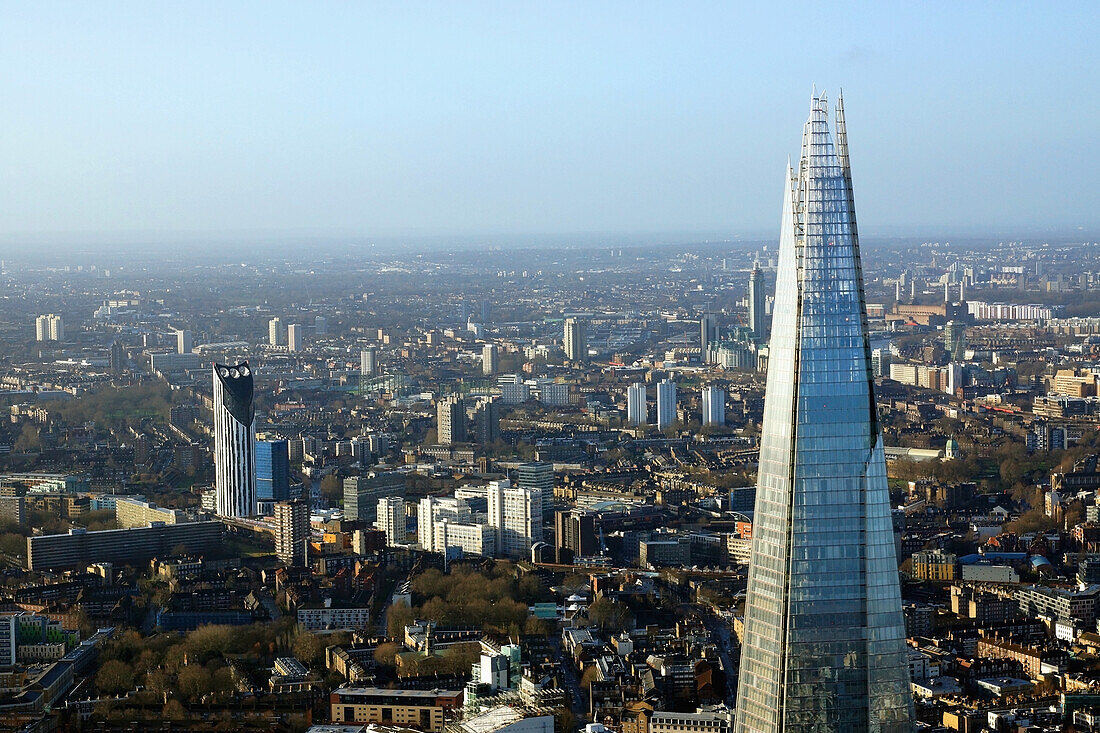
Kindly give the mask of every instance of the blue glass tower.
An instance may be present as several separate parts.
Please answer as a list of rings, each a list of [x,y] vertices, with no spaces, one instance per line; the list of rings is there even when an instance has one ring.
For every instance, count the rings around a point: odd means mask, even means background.
[[[290,469],[288,444],[286,440],[262,441],[257,440],[256,445],[256,477],[257,499],[261,501],[265,500],[284,501],[290,499]]]
[[[842,101],[837,104],[835,141],[829,129],[827,100],[815,95],[804,131],[798,170],[788,167],[769,358],[735,733],[907,733],[913,729],[909,675],[882,439],[874,398],[862,278]]]

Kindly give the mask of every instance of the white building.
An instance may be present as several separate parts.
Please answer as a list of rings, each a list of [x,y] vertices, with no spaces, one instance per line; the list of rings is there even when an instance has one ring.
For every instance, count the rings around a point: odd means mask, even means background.
[[[482,369],[484,375],[491,375],[497,371],[498,363],[497,346],[494,344],[485,344],[482,348]]]
[[[36,332],[36,340],[40,342],[47,341],[59,341],[64,340],[64,329],[63,322],[60,316],[53,314],[39,315],[35,320]]]
[[[278,346],[285,345],[284,331],[280,317],[274,317],[269,320],[268,329],[268,341],[271,346]]]
[[[705,426],[710,425],[725,426],[725,400],[726,396],[724,390],[714,386],[708,386],[702,390],[702,424]]]
[[[503,480],[490,482],[487,490],[489,525],[496,530],[496,549],[498,557],[528,557],[532,544],[542,541],[542,494],[541,490],[512,487],[510,481]]]
[[[393,546],[405,543],[407,532],[405,502],[403,498],[398,496],[392,496],[379,499],[377,503],[377,512],[376,527],[385,533],[387,546]]]
[[[246,361],[233,366],[214,363],[213,368],[213,395],[216,513],[227,517],[249,517],[256,511],[255,420],[253,397],[253,372]]]
[[[181,329],[176,331],[177,345],[177,353],[182,354],[188,354],[192,353],[193,347],[193,336],[191,331],[186,329]]]
[[[367,628],[371,622],[372,613],[370,608],[328,608],[297,609],[297,619],[300,629],[308,631],[333,630],[359,630]]]
[[[464,555],[475,555],[487,557],[494,557],[496,534],[495,529],[484,524],[456,522],[446,519],[433,523],[433,552],[445,552],[450,548],[459,548]]]
[[[581,319],[571,317],[564,320],[564,350],[567,358],[572,361],[583,361],[587,359],[587,324]]]
[[[677,418],[677,398],[676,383],[666,379],[657,384],[657,429],[663,430],[672,424]]]
[[[648,417],[648,409],[645,383],[637,382],[629,387],[627,391],[627,419],[629,424],[636,425],[641,425],[646,424]]]
[[[421,499],[418,505],[417,520],[417,529],[418,541],[425,551],[441,552],[442,548],[437,548],[435,538],[435,526],[438,522],[445,521],[474,524],[474,518],[473,513],[466,501],[452,497],[426,497]]]
[[[303,343],[302,338],[302,326],[298,324],[290,324],[287,328],[287,341],[288,351],[293,352],[301,351]]]
[[[376,352],[374,348],[366,348],[361,351],[360,372],[362,376],[373,376],[377,369]]]

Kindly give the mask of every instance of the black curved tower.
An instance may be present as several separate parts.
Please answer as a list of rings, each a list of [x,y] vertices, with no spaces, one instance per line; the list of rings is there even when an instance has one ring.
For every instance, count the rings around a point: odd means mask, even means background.
[[[221,516],[246,517],[256,513],[256,479],[254,433],[255,421],[253,372],[247,361],[234,365],[213,363],[216,511]]]

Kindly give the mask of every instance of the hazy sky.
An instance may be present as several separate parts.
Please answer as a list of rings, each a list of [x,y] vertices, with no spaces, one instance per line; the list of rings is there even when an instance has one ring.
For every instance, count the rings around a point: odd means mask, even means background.
[[[0,2],[0,240],[78,232],[276,232],[387,235],[411,233],[703,232],[776,235],[785,158],[797,155],[812,86],[845,93],[857,204],[862,231],[1014,230],[1098,228],[1100,11],[1095,3],[812,3],[772,10],[772,3],[508,2],[88,2]]]

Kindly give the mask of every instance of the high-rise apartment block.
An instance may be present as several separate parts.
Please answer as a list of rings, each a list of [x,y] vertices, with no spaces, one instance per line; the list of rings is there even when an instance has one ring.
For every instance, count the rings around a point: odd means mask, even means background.
[[[361,350],[360,369],[361,376],[374,376],[377,370],[377,356],[376,349],[369,347]]]
[[[646,385],[640,381],[628,387],[627,393],[627,422],[632,425],[645,425],[648,421],[648,408],[646,390]]]
[[[754,340],[758,343],[763,343],[767,340],[766,295],[762,274],[758,262],[754,264],[749,276],[748,298],[749,308],[749,325],[752,331]]]
[[[803,134],[802,161],[787,172],[769,359],[734,733],[912,733],[913,708],[882,434],[873,392],[865,304],[843,106],[836,105],[836,139],[829,131],[827,103],[823,95],[815,97]]]
[[[283,564],[299,568],[307,564],[307,551],[310,534],[310,514],[308,502],[302,498],[278,503],[274,507],[275,531],[275,543],[276,555]]]
[[[36,341],[40,342],[49,341],[60,341],[64,340],[64,325],[61,317],[55,314],[39,315],[35,320],[36,334]]]
[[[254,375],[247,361],[232,366],[214,363],[213,368],[213,394],[216,512],[223,517],[248,517],[255,513],[257,500],[255,446]]]
[[[725,403],[726,395],[723,389],[714,386],[704,387],[701,394],[702,408],[702,425],[707,426],[724,426],[726,418],[725,411]]]
[[[437,442],[442,445],[450,445],[456,443],[462,443],[467,440],[466,429],[466,414],[464,400],[458,395],[451,395],[440,400],[437,406]]]
[[[268,327],[268,341],[270,346],[280,346],[285,345],[285,330],[282,322],[279,317],[274,317],[269,320]]]
[[[677,420],[677,387],[675,383],[666,379],[657,384],[657,429],[664,430]]]
[[[402,496],[392,496],[378,499],[375,526],[386,534],[386,542],[388,546],[395,546],[406,541],[407,530],[405,500]]]
[[[587,334],[587,323],[582,319],[574,317],[564,319],[564,349],[567,359],[576,362],[585,361],[588,355]]]
[[[717,316],[708,312],[702,315],[700,319],[700,338],[701,360],[706,362],[708,352],[712,343],[718,342],[719,336],[719,328]]]
[[[303,332],[301,324],[289,324],[287,327],[287,343],[288,351],[293,352],[298,352],[302,350],[303,346]]]
[[[482,348],[482,370],[484,375],[493,375],[498,369],[498,353],[496,344],[485,344]]]
[[[590,556],[597,555],[598,549],[595,527],[595,513],[580,509],[573,509],[555,512],[555,525],[556,543],[558,547],[570,550],[575,557]]]
[[[176,331],[177,349],[177,353],[182,354],[190,354],[193,350],[193,335],[191,331],[186,329],[181,329]]]
[[[516,487],[512,487],[508,480],[490,482],[487,493],[489,525],[496,531],[496,557],[528,558],[532,544],[542,541],[542,495],[540,491]]]
[[[500,400],[491,397],[482,399],[475,410],[475,440],[482,445],[490,445],[500,440]]]

